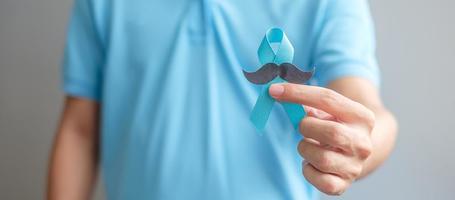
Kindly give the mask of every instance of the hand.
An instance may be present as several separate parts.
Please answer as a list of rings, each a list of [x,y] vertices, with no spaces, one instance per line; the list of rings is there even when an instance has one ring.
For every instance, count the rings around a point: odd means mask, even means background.
[[[361,176],[365,162],[371,153],[372,149],[372,142],[370,136],[375,124],[375,118],[374,113],[359,103],[355,102],[332,90],[319,87],[284,83],[286,84],[275,84],[271,86],[269,92],[272,97],[279,101],[298,103],[304,105],[308,115],[300,123],[299,129],[304,138],[298,145],[298,152],[305,160],[302,167],[304,177],[317,188],[324,193],[331,195],[341,195],[351,184],[351,183]]]

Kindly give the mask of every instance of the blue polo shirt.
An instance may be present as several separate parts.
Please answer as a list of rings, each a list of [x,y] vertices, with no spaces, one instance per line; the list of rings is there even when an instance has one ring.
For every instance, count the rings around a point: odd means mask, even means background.
[[[99,102],[101,106],[101,169],[108,199],[299,199],[316,199],[319,193],[305,181],[301,171],[301,160],[296,149],[301,136],[294,130],[281,105],[275,104],[262,136],[258,134],[248,117],[262,87],[247,82],[241,70],[254,71],[260,67],[256,52],[266,30],[272,27],[282,27],[295,49],[294,64],[305,70],[316,65],[316,73],[310,84],[323,86],[335,79],[345,76],[356,76],[366,78],[377,84],[379,79],[375,58],[375,43],[373,26],[367,0],[170,0],[164,1],[142,0],[76,0],[71,14],[63,67],[63,86],[66,94]]]

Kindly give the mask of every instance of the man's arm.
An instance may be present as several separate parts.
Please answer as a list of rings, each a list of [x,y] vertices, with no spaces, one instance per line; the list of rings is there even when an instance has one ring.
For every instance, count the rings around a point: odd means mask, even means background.
[[[366,161],[361,176],[365,176],[371,172],[381,164],[386,159],[393,149],[397,132],[397,123],[393,115],[383,105],[377,88],[369,81],[359,78],[354,78],[344,78],[331,82],[328,86],[328,88],[332,89],[341,94],[357,102],[362,104],[369,109],[375,114],[375,125],[371,134],[371,138],[373,145],[373,149],[371,154]]]
[[[98,147],[99,134],[98,130],[99,120],[99,106],[97,102],[71,97],[66,97],[63,114],[60,123],[59,128],[56,134],[51,156],[49,169],[48,180],[47,199],[52,200],[63,199],[74,200],[89,199],[92,193],[96,179],[98,158]]]
[[[302,167],[305,178],[322,192],[332,195],[340,195],[350,186],[352,182],[368,174],[381,164],[389,155],[394,144],[397,126],[394,118],[383,106],[377,90],[370,81],[359,78],[342,78],[328,84],[329,89],[313,86],[309,86],[285,83],[272,85],[269,91],[271,96],[280,101],[298,103],[306,106],[308,114],[300,123],[300,132],[305,138],[298,144],[298,151],[305,160]]]

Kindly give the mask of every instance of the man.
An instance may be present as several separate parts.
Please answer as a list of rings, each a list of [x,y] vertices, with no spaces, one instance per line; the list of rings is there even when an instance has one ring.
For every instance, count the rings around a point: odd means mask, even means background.
[[[248,1],[182,0],[168,1],[76,0],[70,21],[63,73],[63,86],[67,97],[52,155],[49,177],[48,199],[90,199],[99,163],[108,199],[318,199],[318,190],[331,195],[340,195],[356,180],[370,173],[384,161],[392,149],[396,132],[395,120],[382,104],[378,92],[379,74],[375,58],[374,30],[366,0],[278,0],[272,1],[254,0]],[[276,103],[261,137],[248,118],[261,88],[251,84],[243,77],[242,70],[255,71],[258,67],[256,51],[266,29],[276,26],[282,27],[295,48],[294,64],[305,70],[316,65],[316,72],[311,81],[313,86],[290,84],[275,84],[268,89],[271,96],[280,102],[291,102],[304,105],[309,115],[301,120],[299,130],[295,131],[281,106]]]

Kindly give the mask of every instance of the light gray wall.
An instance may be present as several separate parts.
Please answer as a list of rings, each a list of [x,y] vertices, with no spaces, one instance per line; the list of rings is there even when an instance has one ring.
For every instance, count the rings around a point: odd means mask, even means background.
[[[413,199],[417,200],[436,199],[453,199],[455,184],[455,132],[452,127],[455,123],[455,77],[455,68],[453,59],[455,55],[455,1],[447,0],[378,0],[370,2],[376,22],[378,42],[378,53],[383,75],[382,91],[385,103],[396,115],[400,124],[400,133],[395,151],[386,164],[370,177],[357,183],[342,197],[323,197],[323,199],[367,199],[371,200],[398,199]],[[45,176],[48,154],[61,106],[62,94],[59,89],[59,66],[70,0],[0,0],[0,199],[42,199],[45,183]],[[101,199],[102,195],[98,194],[96,199]]]

